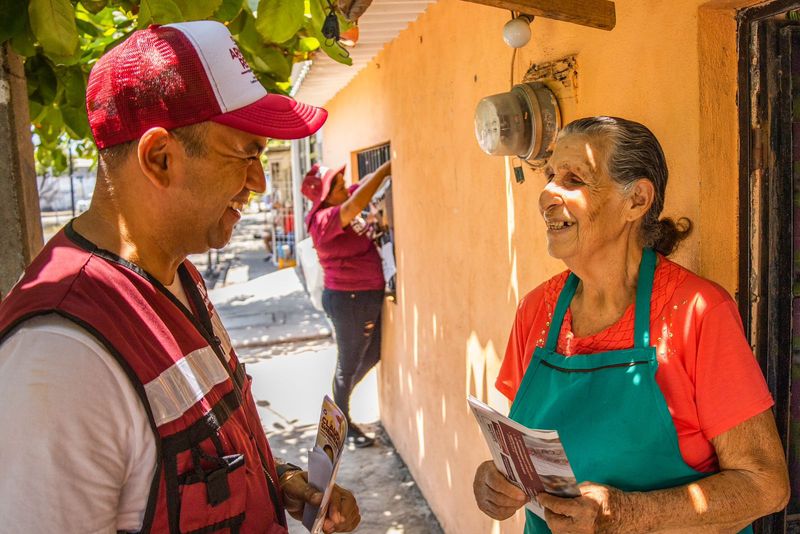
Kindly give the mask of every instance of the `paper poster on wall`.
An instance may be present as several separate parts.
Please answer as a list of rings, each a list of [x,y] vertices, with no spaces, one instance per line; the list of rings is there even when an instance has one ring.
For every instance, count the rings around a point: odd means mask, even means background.
[[[386,283],[386,293],[392,301],[396,300],[396,281],[397,271],[394,250],[392,201],[392,184],[390,175],[374,195],[369,208],[369,219],[373,226],[373,238],[381,256],[384,276]]]

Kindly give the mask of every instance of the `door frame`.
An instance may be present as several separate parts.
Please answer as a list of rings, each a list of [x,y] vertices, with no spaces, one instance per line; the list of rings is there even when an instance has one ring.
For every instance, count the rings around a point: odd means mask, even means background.
[[[777,53],[781,29],[791,21],[779,22],[775,18],[800,6],[796,1],[776,0],[737,12],[739,145],[739,249],[738,304],[744,327],[775,401],[775,415],[779,433],[787,453],[790,425],[790,400],[792,353],[792,331],[793,235],[794,190],[792,166],[784,163],[791,160],[791,140],[778,134],[782,128],[791,128],[791,114],[787,115],[786,107],[778,105],[791,89],[790,80]],[[757,521],[756,532],[780,533],[787,532],[788,524],[800,525],[800,515],[789,516],[785,510]]]

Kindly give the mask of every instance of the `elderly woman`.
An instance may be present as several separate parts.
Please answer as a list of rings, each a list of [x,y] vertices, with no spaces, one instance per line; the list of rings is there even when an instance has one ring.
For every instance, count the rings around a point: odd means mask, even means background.
[[[544,510],[545,521],[527,510],[526,533],[631,532],[752,532],[751,521],[784,508],[788,499],[788,473],[771,409],[773,401],[744,333],[735,302],[719,285],[701,278],[666,258],[692,229],[689,220],[658,219],[664,204],[668,172],[662,149],[653,134],[643,125],[619,118],[595,117],[573,121],[562,131],[545,171],[547,181],[538,203],[546,225],[549,255],[563,260],[568,269],[531,291],[519,304],[496,387],[513,402],[509,416],[528,428],[557,429],[578,480],[581,497],[561,498],[541,492],[536,498]],[[478,467],[473,487],[479,508],[494,519],[506,519],[526,503],[525,494],[507,480],[489,460]]]
[[[371,446],[375,441],[352,423],[350,416],[350,396],[355,387],[380,360],[381,340],[381,315],[385,284],[381,259],[376,247],[367,232],[368,227],[361,214],[391,170],[391,162],[386,162],[374,172],[349,188],[345,186],[344,175],[345,167],[330,169],[314,165],[304,179],[301,191],[313,204],[306,218],[307,229],[312,238],[323,270],[324,286],[322,302],[325,311],[333,323],[338,351],[338,358],[333,384],[334,400],[344,413],[348,422],[348,441],[358,448]]]

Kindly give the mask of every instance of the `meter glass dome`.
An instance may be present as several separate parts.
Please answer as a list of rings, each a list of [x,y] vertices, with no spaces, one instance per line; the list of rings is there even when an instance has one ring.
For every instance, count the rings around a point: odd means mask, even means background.
[[[487,97],[480,101],[475,111],[475,133],[482,150],[486,153],[492,155],[514,155],[526,152],[530,145],[531,137],[531,128],[527,106],[516,93],[504,93]]]
[[[518,156],[530,161],[542,161],[548,157],[560,127],[560,115],[557,101],[554,94],[541,82],[531,82],[516,85],[508,92],[485,97],[477,105],[474,118],[475,134],[481,148],[486,154],[504,156]]]

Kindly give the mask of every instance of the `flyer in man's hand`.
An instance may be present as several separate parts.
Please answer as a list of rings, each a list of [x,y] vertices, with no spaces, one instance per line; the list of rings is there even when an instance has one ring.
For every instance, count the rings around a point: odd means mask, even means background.
[[[544,518],[544,510],[535,499],[535,495],[542,491],[561,497],[575,497],[580,495],[576,480],[557,431],[530,429],[512,420],[470,395],[468,401],[483,433],[492,455],[496,467],[514,484],[524,491],[530,498],[526,507],[540,517]]]
[[[320,491],[324,492],[320,507],[305,506],[302,524],[313,534],[317,534],[321,532],[338,469],[340,457],[345,443],[347,432],[347,421],[343,413],[327,394],[323,400],[317,436],[314,447],[309,453],[308,480],[310,485]]]

